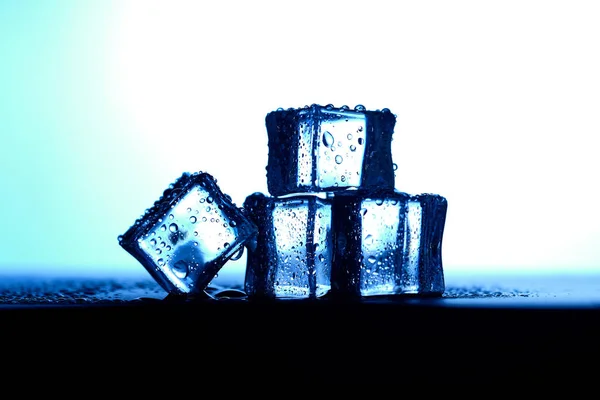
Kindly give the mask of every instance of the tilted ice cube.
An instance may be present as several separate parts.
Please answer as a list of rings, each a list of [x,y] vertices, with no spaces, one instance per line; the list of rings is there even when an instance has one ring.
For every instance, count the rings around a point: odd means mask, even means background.
[[[257,192],[250,195],[245,199],[243,209],[257,226],[259,231],[255,245],[248,247],[245,287],[248,298],[318,298],[329,292],[331,285],[332,238],[331,233],[331,206],[328,200],[314,195],[297,195],[284,198],[273,198]]]
[[[212,175],[202,172],[185,173],[165,190],[161,198],[138,219],[123,235],[119,236],[119,244],[140,262],[163,289],[170,293],[183,294],[199,293],[205,289],[227,260],[241,256],[245,243],[257,233],[257,228],[232,202],[230,197],[221,191]]]
[[[410,195],[396,191],[366,194],[350,193],[337,194],[333,195],[332,222],[335,241],[335,254],[332,269],[332,294],[367,296],[406,294],[431,295],[442,295],[445,288],[443,272],[441,249],[447,206],[447,201],[444,197],[434,194]]]
[[[368,111],[360,105],[351,110],[346,106],[340,107],[313,105],[297,109],[279,109],[266,114],[266,125],[268,140],[267,186],[270,194],[276,196],[307,192],[325,192],[350,188],[367,189],[393,189],[395,184],[394,167],[392,159],[391,145],[396,116],[387,109],[372,111]]]

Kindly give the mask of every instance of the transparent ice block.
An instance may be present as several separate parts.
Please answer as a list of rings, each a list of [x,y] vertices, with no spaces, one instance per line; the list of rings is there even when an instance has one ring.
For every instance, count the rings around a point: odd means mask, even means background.
[[[323,106],[314,104],[303,108],[271,111],[266,117],[266,126],[268,137],[267,185],[269,193],[274,196],[279,196],[297,193],[337,191],[349,188],[364,189],[394,189],[395,179],[391,150],[391,144],[396,118],[388,109],[369,111],[360,105],[351,110],[346,106],[336,108],[331,105]]]
[[[245,245],[258,232],[256,227],[232,202],[230,197],[221,191],[212,175],[202,172],[190,173],[186,172],[165,190],[161,198],[138,219],[123,235],[119,236],[119,244],[142,264],[163,289],[170,293],[181,294],[194,294],[202,292],[228,260],[241,256]]]
[[[332,267],[332,294],[348,296],[417,295],[442,295],[445,289],[441,249],[448,200],[438,194],[427,194],[411,195],[395,190],[367,194],[351,193],[337,193],[331,198],[333,203],[332,214],[335,249],[334,261]]]
[[[284,198],[271,197],[257,192],[246,197],[243,208],[258,228],[257,240],[253,245],[248,247],[245,287],[245,291],[249,298],[318,298],[328,293],[331,286],[332,237],[331,232],[331,206],[328,200],[314,195],[296,195]]]

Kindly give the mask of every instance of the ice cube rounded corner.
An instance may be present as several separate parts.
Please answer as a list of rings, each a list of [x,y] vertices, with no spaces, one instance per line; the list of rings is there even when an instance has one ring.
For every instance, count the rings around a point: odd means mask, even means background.
[[[265,118],[268,141],[268,159],[266,170],[268,192],[275,197],[295,193],[306,193],[340,191],[352,188],[360,190],[368,190],[384,188],[393,189],[395,184],[395,174],[391,146],[397,116],[386,108],[379,110],[369,110],[360,104],[352,109],[346,106],[338,107],[314,104],[300,108],[277,109],[268,113]]]
[[[136,220],[126,232],[118,237],[119,244],[141,264],[166,292],[176,294],[198,294],[203,292],[226,262],[240,257],[245,246],[257,232],[257,228],[232,201],[230,196],[221,191],[216,180],[211,174],[201,171],[192,173],[185,172],[163,192],[162,196]]]

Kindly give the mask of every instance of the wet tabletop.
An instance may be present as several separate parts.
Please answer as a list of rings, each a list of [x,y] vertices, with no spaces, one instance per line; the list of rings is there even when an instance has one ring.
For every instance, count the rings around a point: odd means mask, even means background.
[[[456,276],[448,274],[445,294],[440,298],[381,298],[347,302],[319,299],[315,301],[281,300],[265,303],[248,301],[239,287],[209,287],[209,295],[202,298],[184,300],[168,296],[153,280],[145,276],[113,278],[103,277],[32,277],[4,276],[0,281],[0,333],[13,348],[26,349],[42,360],[62,358],[69,362],[76,357],[84,365],[98,359],[132,360],[162,356],[169,362],[194,355],[198,360],[209,359],[213,366],[217,363],[231,374],[255,359],[269,360],[269,371],[276,374],[281,363],[305,366],[309,369],[325,365],[350,372],[359,365],[388,365],[390,360],[412,364],[419,362],[429,365],[428,374],[446,375],[463,371],[471,375],[481,371],[496,374],[509,371],[513,380],[515,367],[539,371],[550,366],[554,372],[589,371],[579,359],[597,359],[600,353],[600,275],[555,276]]]
[[[446,276],[446,292],[438,298],[401,297],[393,298],[374,298],[364,299],[362,303],[399,303],[440,307],[527,308],[600,308],[600,274],[546,275],[458,275]],[[4,309],[16,306],[25,307],[29,306],[120,305],[146,303],[156,303],[170,300],[169,295],[148,276],[141,275],[132,277],[112,278],[102,276],[94,277],[48,277],[11,275],[0,277],[0,307]],[[226,285],[210,285],[207,290],[207,296],[187,300],[195,302],[247,302],[240,284]],[[278,302],[286,303],[286,299]]]

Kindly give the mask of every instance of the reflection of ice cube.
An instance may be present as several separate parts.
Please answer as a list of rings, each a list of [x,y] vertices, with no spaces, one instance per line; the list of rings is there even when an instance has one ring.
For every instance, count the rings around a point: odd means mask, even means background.
[[[267,181],[269,193],[274,196],[278,196],[296,193],[333,191],[350,188],[369,189],[393,189],[395,181],[391,150],[391,143],[396,117],[388,110],[367,111],[360,105],[351,110],[347,107],[336,108],[332,106],[314,106],[304,108],[272,111],[266,117],[266,125],[268,137],[268,148]]]
[[[333,293],[365,296],[403,294],[442,295],[444,289],[444,283],[441,250],[443,232],[447,207],[447,200],[439,195],[431,194],[410,195],[398,191],[365,194],[351,193],[336,193],[333,197],[333,229],[336,245],[334,261],[332,268]]]
[[[327,200],[316,196],[306,195],[299,195],[282,198],[268,197],[261,193],[254,193],[247,197],[244,203],[244,209],[252,220],[258,227],[259,232],[255,246],[249,246],[247,258],[245,289],[248,297],[293,298],[308,298],[319,297],[329,292],[331,285],[330,281],[332,252],[330,226],[331,222],[331,206]]]
[[[235,206],[228,195],[222,193],[213,177],[205,172],[185,173],[163,193],[162,197],[119,238],[120,245],[140,262],[160,285],[167,291],[181,294],[196,293],[204,290],[226,261],[241,254],[244,245],[256,232],[256,226],[243,215],[240,209]]]

